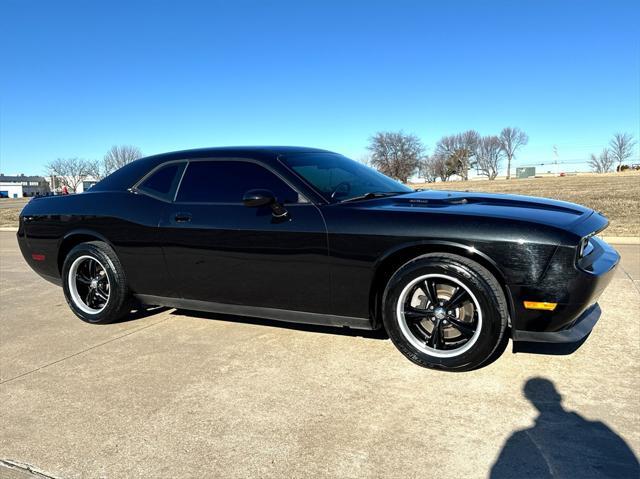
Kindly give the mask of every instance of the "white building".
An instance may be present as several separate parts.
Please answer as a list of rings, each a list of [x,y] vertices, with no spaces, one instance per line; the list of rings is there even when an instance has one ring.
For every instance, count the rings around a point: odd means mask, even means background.
[[[99,181],[97,180],[92,177],[86,177],[83,181],[79,183],[77,189],[76,188],[76,193],[81,193],[88,190]]]
[[[51,190],[47,181],[44,177],[38,176],[25,176],[24,174],[13,176],[4,175],[0,173],[0,198],[17,198],[37,196],[43,196],[49,194]]]
[[[95,178],[91,176],[85,176],[79,180],[76,178],[64,177],[53,175],[46,178],[47,179],[50,189],[57,194],[61,193],[64,185],[66,185],[70,193],[74,193],[73,189],[67,185],[70,185],[77,184],[75,191],[75,193],[82,193],[88,190],[99,181]]]

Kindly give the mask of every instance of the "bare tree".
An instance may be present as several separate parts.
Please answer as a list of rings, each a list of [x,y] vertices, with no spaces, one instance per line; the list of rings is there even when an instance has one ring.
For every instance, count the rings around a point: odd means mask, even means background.
[[[424,152],[424,148],[420,140],[414,135],[405,134],[401,132],[379,132],[370,138],[370,143],[368,148],[371,152],[371,165],[383,173],[402,182],[406,183],[408,179],[416,170]]]
[[[439,175],[436,166],[436,162],[434,157],[425,156],[425,157],[421,159],[418,168],[418,173],[419,177],[423,179],[426,183],[430,183],[435,182]]]
[[[99,180],[103,178],[103,176],[100,163],[98,160],[87,160],[87,174],[97,180]]]
[[[507,159],[507,173],[506,178],[510,180],[510,170],[512,161],[515,157],[516,151],[527,144],[529,139],[527,134],[518,128],[507,127],[502,130],[499,137],[501,143],[501,147]]]
[[[611,155],[609,150],[605,147],[599,156],[592,154],[590,156],[589,164],[593,171],[597,173],[605,173],[611,171],[615,161],[614,157]]]
[[[615,163],[615,158],[611,154],[610,150],[608,148],[604,148],[601,153],[599,157],[600,162],[604,173],[612,171]]]
[[[444,182],[449,180],[452,175],[455,174],[455,170],[453,169],[451,164],[448,160],[446,156],[438,153],[434,153],[430,158],[431,167],[437,179],[438,178]]]
[[[366,166],[370,166],[371,164],[371,157],[368,155],[364,154],[359,157],[357,161],[362,164]]]
[[[461,176],[463,180],[468,180],[468,170],[473,164],[472,159],[475,154],[480,137],[478,133],[474,130],[469,130],[464,133],[442,137],[436,145],[435,153],[440,156],[445,158],[445,160],[448,164],[448,169],[453,170],[454,174]]]
[[[106,176],[129,163],[143,156],[141,150],[137,147],[129,145],[123,145],[119,146],[115,145],[104,155],[101,176]]]
[[[479,141],[476,154],[476,164],[478,168],[478,173],[482,176],[487,176],[489,180],[493,180],[497,177],[503,158],[505,154],[502,148],[502,143],[499,137],[495,136],[485,136]]]
[[[78,158],[59,158],[49,163],[46,167],[50,172],[50,173],[57,176],[59,182],[73,192],[76,192],[78,185],[90,174],[90,170],[92,167],[92,162]]]
[[[459,143],[461,156],[459,162],[463,172],[463,179],[468,180],[468,170],[473,166],[474,162],[472,160],[475,156],[480,139],[480,136],[476,130],[469,130],[459,135]]]
[[[448,135],[443,137],[436,143],[435,152],[436,155],[440,155],[447,159],[454,154],[457,148],[457,144],[456,135]]]
[[[627,133],[616,133],[609,144],[610,148],[610,152],[614,160],[618,162],[618,169],[620,172],[623,163],[632,156],[634,147],[636,143],[632,135]]]

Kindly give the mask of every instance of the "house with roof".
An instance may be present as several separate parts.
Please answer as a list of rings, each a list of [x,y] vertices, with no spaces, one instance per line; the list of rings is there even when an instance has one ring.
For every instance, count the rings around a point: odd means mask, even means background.
[[[50,194],[50,188],[47,179],[41,176],[28,176],[23,174],[14,176],[6,175],[0,173],[0,198],[17,198],[37,196],[42,196]]]

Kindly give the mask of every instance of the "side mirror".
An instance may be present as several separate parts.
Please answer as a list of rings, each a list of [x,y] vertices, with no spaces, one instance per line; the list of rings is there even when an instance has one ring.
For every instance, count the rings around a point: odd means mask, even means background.
[[[275,204],[276,200],[274,193],[269,190],[263,189],[253,189],[246,192],[243,196],[242,200],[244,205],[248,207],[257,207],[270,205]]]

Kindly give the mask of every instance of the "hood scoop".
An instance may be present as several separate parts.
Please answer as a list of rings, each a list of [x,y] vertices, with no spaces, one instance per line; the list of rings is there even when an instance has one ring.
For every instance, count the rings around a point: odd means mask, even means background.
[[[402,199],[405,201],[399,201],[397,202],[405,204],[407,203],[411,206],[424,206],[437,207],[442,206],[461,205],[466,204],[470,201],[467,198],[458,196],[451,196],[453,197],[439,198],[433,198],[429,199],[425,198],[412,198]]]
[[[579,216],[586,210],[578,206],[541,198],[524,197],[515,195],[497,195],[478,193],[460,193],[456,194],[439,192],[434,194],[429,192],[420,192],[415,194],[401,196],[393,198],[395,205],[407,207],[439,208],[467,206],[472,207],[473,205],[503,208],[518,208],[551,211]]]

